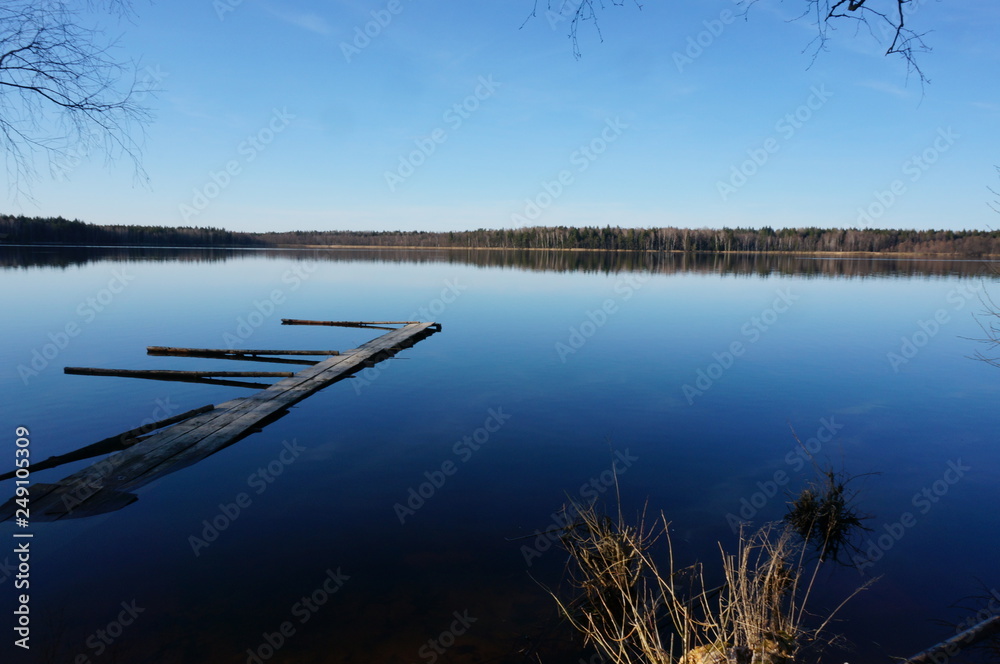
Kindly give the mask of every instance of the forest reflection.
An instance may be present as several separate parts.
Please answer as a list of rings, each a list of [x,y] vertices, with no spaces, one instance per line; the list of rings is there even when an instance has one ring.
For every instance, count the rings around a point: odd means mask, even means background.
[[[36,267],[71,267],[100,262],[174,262],[215,263],[245,259],[249,257],[277,260],[294,259],[337,262],[444,263],[529,271],[602,273],[645,272],[660,274],[695,273],[746,276],[790,275],[808,277],[978,277],[995,270],[996,261],[980,259],[953,259],[934,257],[811,255],[744,253],[675,253],[614,251],[435,249],[257,249],[116,247],[0,246],[0,266],[6,269],[28,269]]]

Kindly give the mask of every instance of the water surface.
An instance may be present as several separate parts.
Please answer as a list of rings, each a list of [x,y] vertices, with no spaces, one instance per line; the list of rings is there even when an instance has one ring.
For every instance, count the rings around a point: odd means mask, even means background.
[[[882,579],[845,608],[837,627],[854,645],[836,661],[866,662],[913,654],[954,632],[940,620],[963,621],[969,614],[951,604],[996,587],[996,481],[1000,468],[995,432],[1000,370],[974,360],[982,293],[998,295],[992,265],[979,261],[721,256],[692,257],[582,252],[227,251],[140,249],[5,248],[1,253],[5,344],[0,354],[7,466],[13,465],[14,428],[28,426],[35,461],[65,452],[169,414],[249,394],[242,388],[64,375],[61,367],[279,369],[223,360],[146,356],[146,345],[264,348],[352,348],[374,336],[369,330],[280,326],[280,318],[340,320],[436,320],[444,329],[396,357],[312,396],[262,432],[140,490],[137,503],[100,517],[32,525],[32,650],[28,661],[209,662],[282,662],[574,662],[589,655],[560,621],[546,587],[559,586],[566,555],[536,539],[567,499],[611,498],[606,480],[616,457],[624,512],[664,511],[681,555],[715,564],[719,542],[731,548],[735,516],[759,524],[782,517],[787,493],[812,478],[791,430],[811,445],[817,460],[858,475],[859,505],[872,516],[871,556],[821,573],[814,608],[819,612],[874,575]],[[38,472],[33,481],[56,481],[86,464]],[[13,577],[0,571],[5,606],[14,606]],[[120,628],[123,605],[142,611]],[[243,493],[251,501],[232,518],[233,506]],[[10,523],[0,526],[0,537],[12,543]],[[912,526],[894,526],[909,511]],[[226,526],[212,538],[211,522]]]

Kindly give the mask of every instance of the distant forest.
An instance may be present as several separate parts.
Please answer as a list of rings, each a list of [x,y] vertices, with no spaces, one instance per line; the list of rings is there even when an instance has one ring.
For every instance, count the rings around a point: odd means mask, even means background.
[[[676,252],[863,252],[981,256],[1000,255],[1000,231],[981,231],[799,228],[793,229],[713,229],[589,227],[552,227],[444,232],[401,231],[311,231],[248,233],[214,228],[125,225],[99,225],[61,218],[31,218],[20,216],[0,216],[0,244],[47,244],[109,246],[242,247],[252,248],[321,246],[510,249],[582,250]]]

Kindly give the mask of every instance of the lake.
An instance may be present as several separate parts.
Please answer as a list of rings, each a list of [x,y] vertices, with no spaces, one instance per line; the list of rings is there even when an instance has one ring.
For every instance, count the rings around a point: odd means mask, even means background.
[[[0,524],[0,581],[7,662],[597,662],[560,619],[546,588],[565,588],[566,555],[543,535],[563,503],[595,499],[617,510],[612,469],[616,469],[624,515],[665,513],[679,558],[717,567],[720,544],[732,551],[736,522],[781,519],[788,496],[815,476],[796,434],[817,462],[853,475],[859,509],[872,516],[852,564],[822,566],[810,609],[822,614],[871,577],[882,577],[841,611],[833,628],[851,641],[830,662],[882,662],[913,654],[950,636],[1000,589],[996,568],[999,368],[975,360],[985,297],[1000,298],[994,264],[980,261],[520,252],[330,250],[275,251],[3,247],[3,437],[0,472],[14,468],[16,427],[28,428],[32,463],[183,411],[251,394],[247,388],[62,374],[63,366],[153,369],[271,370],[275,366],[211,359],[146,356],[145,346],[349,349],[379,334],[376,330],[281,326],[280,318],[327,320],[434,320],[443,329],[408,350],[312,396],[262,431],[138,491],[138,502],[106,515],[30,525],[30,654],[14,647],[17,526]],[[31,475],[34,482],[54,482],[88,464],[77,462]],[[15,493],[10,479],[0,485],[5,500]]]

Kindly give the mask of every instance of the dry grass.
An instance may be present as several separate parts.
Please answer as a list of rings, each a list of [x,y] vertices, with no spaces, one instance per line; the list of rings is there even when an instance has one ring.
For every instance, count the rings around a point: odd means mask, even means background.
[[[742,533],[736,554],[722,553],[722,569],[726,582],[718,588],[706,588],[702,564],[676,569],[668,521],[662,515],[648,528],[644,513],[635,527],[597,512],[594,506],[570,505],[575,520],[562,531],[561,543],[570,555],[569,580],[578,593],[572,601],[565,601],[552,593],[566,619],[611,664],[784,664],[794,662],[803,647],[819,641],[832,615],[813,628],[807,627],[805,606],[822,559],[816,563],[808,577],[804,576],[805,543],[796,540],[790,528],[770,525],[750,534]],[[654,544],[663,537],[668,548],[667,571],[661,572],[651,554]]]

